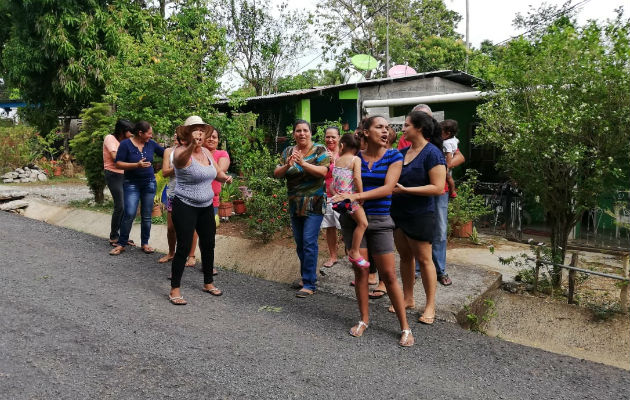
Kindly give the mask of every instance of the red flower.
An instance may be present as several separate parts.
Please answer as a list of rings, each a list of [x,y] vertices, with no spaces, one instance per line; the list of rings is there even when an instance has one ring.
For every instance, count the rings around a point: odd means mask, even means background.
[[[273,198],[277,198],[277,195],[275,194],[272,195]]]
[[[283,206],[287,206],[287,202],[283,202],[283,204],[282,202]]]
[[[257,218],[257,222],[261,223],[263,220],[259,218],[258,220]]]
[[[283,208],[282,211],[285,212],[288,210],[285,208]]]

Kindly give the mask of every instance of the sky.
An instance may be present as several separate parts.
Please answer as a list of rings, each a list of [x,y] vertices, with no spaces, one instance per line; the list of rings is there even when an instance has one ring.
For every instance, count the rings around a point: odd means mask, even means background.
[[[482,41],[488,39],[497,44],[521,33],[512,26],[512,22],[517,13],[526,15],[530,5],[536,9],[543,3],[560,6],[568,0],[469,0],[469,18],[470,44],[477,49]],[[626,16],[630,16],[630,2],[626,0],[572,0],[572,4],[582,4],[576,7],[578,23],[582,24],[591,19],[603,20],[615,18],[615,9],[626,3],[625,12]],[[315,48],[308,52],[298,60],[298,65],[292,71],[301,71],[317,67],[322,50],[316,45]],[[442,0],[449,9],[456,11],[463,17],[457,28],[457,32],[464,36],[466,29],[465,17],[466,13],[466,0]],[[314,12],[317,1],[313,0],[289,1],[289,8],[298,12],[307,9]],[[222,80],[224,90],[235,89],[243,83],[241,79],[231,74],[226,74]],[[283,0],[270,0],[273,5],[280,4]],[[313,42],[318,42],[319,38],[313,38]],[[331,68],[332,64],[323,68]]]

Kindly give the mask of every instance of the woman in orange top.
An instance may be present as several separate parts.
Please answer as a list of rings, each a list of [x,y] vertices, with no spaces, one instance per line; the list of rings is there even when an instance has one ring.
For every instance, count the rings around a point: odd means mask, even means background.
[[[112,215],[109,242],[113,247],[118,240],[120,224],[123,216],[124,204],[123,187],[124,175],[124,171],[116,168],[115,160],[120,141],[130,137],[133,129],[132,123],[126,120],[117,120],[114,130],[114,134],[109,134],[104,138],[103,147],[103,158],[105,177],[106,183],[110,191],[114,203],[114,207]],[[128,244],[133,244],[130,240]]]

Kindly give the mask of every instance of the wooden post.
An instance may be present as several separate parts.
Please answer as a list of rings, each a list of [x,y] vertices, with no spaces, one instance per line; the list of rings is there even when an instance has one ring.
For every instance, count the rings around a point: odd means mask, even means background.
[[[539,246],[536,250],[536,259],[534,275],[533,292],[535,294],[537,293],[538,287],[539,273],[541,265],[542,264],[540,260],[540,248]]]
[[[575,288],[575,279],[576,271],[571,269],[568,274],[569,285],[568,294],[568,304],[575,304],[574,300]],[[570,266],[577,267],[578,263],[578,253],[574,252],[571,259]]]
[[[628,300],[630,291],[630,284],[626,281],[624,285],[620,288],[620,304],[622,312],[628,312],[629,308]],[[623,275],[626,279],[630,277],[630,255],[625,255],[623,259],[624,261],[624,266]]]

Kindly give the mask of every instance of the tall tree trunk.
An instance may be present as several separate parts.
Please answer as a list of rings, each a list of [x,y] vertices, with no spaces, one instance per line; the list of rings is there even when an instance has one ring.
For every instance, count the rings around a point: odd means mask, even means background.
[[[552,215],[550,212],[549,219],[552,228],[551,237],[551,246],[552,262],[558,264],[563,264],[565,257],[569,234],[572,228],[571,218],[565,215]],[[561,283],[562,269],[554,266],[551,274],[553,289],[560,289]]]

